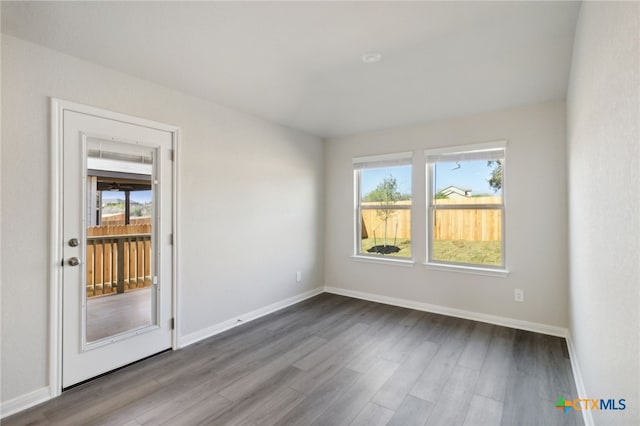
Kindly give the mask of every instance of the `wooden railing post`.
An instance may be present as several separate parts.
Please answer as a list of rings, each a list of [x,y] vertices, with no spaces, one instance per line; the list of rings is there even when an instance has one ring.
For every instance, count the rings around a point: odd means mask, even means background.
[[[121,293],[138,288],[151,286],[151,258],[150,260],[151,232],[151,225],[131,225],[127,226],[114,226],[89,228],[87,240],[87,297]]]
[[[118,238],[117,243],[117,293],[124,293],[124,249],[124,238]]]

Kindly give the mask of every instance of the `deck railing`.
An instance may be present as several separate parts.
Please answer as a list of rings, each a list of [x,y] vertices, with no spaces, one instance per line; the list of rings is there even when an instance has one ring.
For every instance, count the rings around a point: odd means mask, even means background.
[[[86,264],[87,276],[86,287],[87,297],[120,293],[131,290],[151,286],[152,282],[151,271],[151,225],[130,225],[126,226],[89,228],[87,240],[87,251]],[[108,235],[114,232],[120,232],[117,234]]]

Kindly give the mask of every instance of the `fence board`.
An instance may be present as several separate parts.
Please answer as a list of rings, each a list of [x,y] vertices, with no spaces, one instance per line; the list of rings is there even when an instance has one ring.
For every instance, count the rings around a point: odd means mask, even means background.
[[[411,210],[407,209],[402,210],[396,210],[388,220],[387,225],[387,243],[393,240],[396,233],[396,223],[397,225],[397,239],[411,239]],[[376,210],[362,210],[363,224],[363,238],[366,234],[370,238],[374,238],[374,233],[376,238],[380,240],[384,237],[385,224],[381,217],[378,215]]]
[[[100,220],[102,226],[108,226],[125,225],[125,213],[114,214],[105,216],[102,216],[101,221]],[[130,225],[141,224],[151,224],[151,217],[130,217]]]
[[[497,241],[501,240],[501,210],[469,209],[462,210],[436,210],[434,213],[434,236],[435,240],[456,240],[479,241]]]
[[[439,240],[495,241],[500,241],[502,237],[502,226],[501,209],[447,209],[445,210],[436,210],[434,220],[434,239]],[[411,211],[407,209],[396,209],[388,220],[387,227],[387,244],[392,244],[396,231],[397,223],[397,239],[411,239]],[[362,209],[362,230],[361,234],[363,238],[373,238],[375,233],[376,238],[381,241],[384,236],[384,222],[375,209]],[[486,197],[477,197],[441,199],[436,200],[436,205],[483,204],[494,204],[499,205],[502,201],[502,196],[490,196]],[[402,201],[397,205],[409,205],[410,201]],[[363,203],[362,206],[369,206],[375,203]]]

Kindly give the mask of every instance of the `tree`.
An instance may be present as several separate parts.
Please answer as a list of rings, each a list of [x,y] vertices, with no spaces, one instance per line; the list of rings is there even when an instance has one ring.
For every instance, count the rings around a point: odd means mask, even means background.
[[[370,202],[374,202],[389,203],[393,204],[398,201],[405,200],[409,200],[412,196],[409,194],[404,194],[399,191],[396,178],[390,174],[388,178],[384,178],[383,181],[378,184],[375,189],[366,194],[363,198],[363,201]]]
[[[449,197],[449,196],[441,191],[438,191],[435,195],[435,199],[448,199]]]
[[[503,175],[503,169],[502,160],[491,160],[487,162],[487,166],[492,168],[490,178],[488,182],[490,186],[495,192],[499,191],[502,187]]]
[[[382,182],[379,183],[376,188],[363,197],[364,201],[375,202],[380,204],[386,208],[376,210],[377,216],[385,223],[384,238],[384,246],[386,246],[387,238],[387,226],[388,220],[397,212],[389,207],[395,205],[398,201],[410,199],[410,194],[402,194],[398,189],[397,179],[390,174],[388,178],[384,178]]]

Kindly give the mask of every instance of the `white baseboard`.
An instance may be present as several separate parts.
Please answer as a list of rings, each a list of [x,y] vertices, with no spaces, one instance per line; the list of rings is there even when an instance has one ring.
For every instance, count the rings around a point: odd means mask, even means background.
[[[178,337],[178,347],[181,348],[187,346],[225,331],[269,314],[295,304],[324,292],[324,288],[316,288],[300,294],[274,303],[264,307],[241,315],[206,328],[186,335]]]
[[[576,359],[573,344],[569,335],[567,329],[548,325],[469,311],[386,296],[334,287],[326,287],[316,288],[269,305],[187,335],[178,337],[178,347],[184,347],[287,307],[322,293],[326,292],[376,302],[434,313],[494,324],[518,329],[567,338],[567,343],[579,397],[583,398],[586,394],[578,365]],[[0,405],[0,419],[51,399],[49,387],[45,387],[5,402]],[[583,410],[584,421],[587,426],[594,425],[591,415],[587,410]]]
[[[0,408],[0,418],[4,418],[21,411],[51,399],[49,387],[44,387],[1,403]]]
[[[576,354],[572,338],[571,333],[568,333],[566,339],[572,369],[577,391],[579,399],[588,399],[587,394],[583,379]],[[581,410],[585,426],[594,426],[594,421],[590,410]]]
[[[259,309],[250,312],[207,328],[178,338],[178,347],[184,347],[237,326],[256,319],[312,297],[324,292],[324,288],[316,288],[280,301]],[[49,387],[44,387],[4,402],[0,403],[0,418],[4,418],[51,399],[51,395]]]
[[[381,303],[444,315],[483,322],[497,325],[549,335],[561,337],[566,337],[569,331],[565,328],[521,320],[505,317],[491,315],[426,303],[363,292],[334,287],[325,287],[325,292]]]

